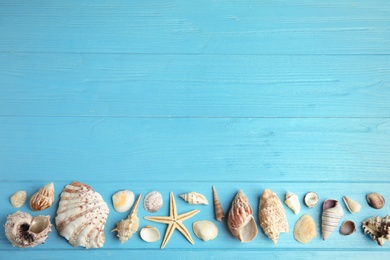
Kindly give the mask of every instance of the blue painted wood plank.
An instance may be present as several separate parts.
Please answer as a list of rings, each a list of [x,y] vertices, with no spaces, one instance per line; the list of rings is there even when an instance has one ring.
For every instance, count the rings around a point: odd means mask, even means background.
[[[81,115],[184,117],[390,117],[390,111],[390,60],[388,56],[375,56],[355,55],[339,56],[263,55],[259,56],[243,55],[121,55],[91,54],[0,54],[0,81],[3,83],[0,88],[0,115],[64,116]]]

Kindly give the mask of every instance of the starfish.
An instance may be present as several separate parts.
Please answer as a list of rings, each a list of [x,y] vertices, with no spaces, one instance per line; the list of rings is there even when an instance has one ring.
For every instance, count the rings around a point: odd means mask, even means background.
[[[183,221],[192,217],[201,210],[194,210],[178,215],[175,200],[172,192],[170,192],[170,212],[169,216],[159,216],[143,217],[147,220],[160,223],[168,224],[165,234],[164,238],[161,245],[161,249],[163,249],[169,240],[173,233],[175,229],[181,232],[191,244],[195,244],[190,234],[182,222]]]

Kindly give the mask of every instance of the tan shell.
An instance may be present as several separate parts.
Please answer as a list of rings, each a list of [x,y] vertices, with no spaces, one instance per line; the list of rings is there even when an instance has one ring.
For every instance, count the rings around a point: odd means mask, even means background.
[[[264,232],[273,242],[276,246],[280,232],[288,232],[289,228],[287,219],[285,211],[281,201],[276,194],[269,189],[265,189],[262,194],[261,199],[260,197],[259,216],[260,225]]]
[[[188,192],[190,193],[182,194],[180,196],[182,199],[190,204],[203,204],[208,205],[208,202],[205,196],[201,194],[194,192]]]
[[[126,190],[122,190],[117,192],[112,196],[113,208],[118,212],[125,212],[129,210],[132,206],[134,203],[134,194],[132,191]]]
[[[373,192],[373,193],[368,194],[366,198],[368,203],[372,208],[377,209],[381,209],[385,204],[385,200],[383,196],[377,193]]]
[[[317,236],[315,220],[310,216],[311,215],[305,214],[296,222],[294,229],[294,238],[299,242],[305,244],[309,242],[314,238]]]
[[[40,189],[34,194],[31,196],[30,201],[30,206],[33,211],[38,211],[43,210],[50,207],[53,204],[54,200],[54,183],[52,182],[46,185]]]
[[[221,205],[219,198],[215,189],[213,185],[212,187],[213,192],[214,206],[215,219],[220,222],[225,218],[225,214]]]
[[[361,208],[361,205],[359,203],[347,196],[345,196],[344,195],[343,200],[348,210],[353,214],[360,212]]]
[[[348,220],[344,222],[343,223],[340,228],[340,233],[345,236],[350,235],[356,231],[355,223],[352,221]]]
[[[29,213],[19,211],[7,216],[7,220],[4,226],[8,240],[15,246],[22,248],[33,247],[39,244],[43,244],[48,237],[48,233],[52,231],[51,230],[50,216],[42,216],[32,217]]]
[[[365,220],[363,223],[362,227],[365,234],[369,234],[371,237],[373,241],[377,241],[378,245],[383,246],[386,241],[390,239],[390,215],[385,216],[387,217],[381,218],[378,216],[373,217]]]
[[[294,213],[295,214],[299,214],[301,206],[300,205],[299,199],[297,195],[291,192],[287,192],[285,196],[285,203]]]
[[[207,220],[200,220],[202,221],[197,221],[193,223],[193,229],[194,233],[198,238],[203,240],[207,242],[207,241],[212,240],[217,237],[218,233],[218,229],[216,225],[212,222]]]
[[[229,212],[227,222],[229,229],[234,236],[242,242],[249,242],[253,240],[256,236],[258,231],[257,232],[257,227],[254,218],[252,214],[252,209],[249,203],[247,198],[241,189],[236,195],[233,200],[231,208]]]
[[[317,194],[318,193],[313,192],[309,192],[305,195],[304,200],[304,201],[307,207],[312,208],[316,206],[319,200],[319,198]]]
[[[339,222],[344,214],[343,210],[341,206],[337,200],[329,199],[324,202],[323,206],[322,219],[322,237],[325,241],[338,225],[340,223]]]
[[[10,198],[11,205],[15,208],[19,208],[23,206],[27,198],[27,192],[23,190],[18,190],[20,191],[16,191]]]
[[[151,191],[153,192],[149,192],[145,197],[144,202],[144,208],[149,212],[153,213],[158,211],[163,205],[163,199],[161,193],[157,191]]]
[[[159,240],[160,239],[160,235],[159,230],[151,226],[146,226],[140,230],[140,236],[144,241],[149,242],[155,242]]]

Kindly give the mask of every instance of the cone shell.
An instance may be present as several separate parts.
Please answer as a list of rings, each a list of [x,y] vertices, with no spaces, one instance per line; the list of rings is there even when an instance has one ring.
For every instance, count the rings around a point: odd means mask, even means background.
[[[348,220],[344,222],[343,223],[340,228],[340,233],[345,236],[350,235],[356,231],[355,223],[352,221]]]
[[[273,242],[276,246],[280,232],[288,232],[289,229],[286,214],[282,203],[276,194],[269,189],[265,189],[260,199],[259,213],[259,217],[260,225],[265,233]]]
[[[203,204],[208,205],[208,202],[205,196],[201,194],[194,192],[190,192],[185,194],[180,195],[180,196],[182,199],[190,204]]]
[[[218,235],[218,229],[216,225],[212,222],[207,220],[200,220],[202,221],[197,221],[193,223],[193,229],[194,233],[198,238],[203,240],[207,242],[207,241],[212,240]]]
[[[311,215],[305,214],[296,222],[294,229],[294,238],[299,242],[305,244],[309,242],[314,238],[317,236],[315,220],[310,216]]]
[[[341,206],[337,200],[329,199],[323,203],[322,224],[322,236],[323,240],[326,240],[329,236],[337,227],[339,223],[339,222],[344,214],[343,210]]]
[[[377,241],[377,242],[379,246],[383,246],[386,241],[390,240],[390,215],[385,216],[387,217],[382,218],[378,216],[377,216],[367,219],[363,222],[362,229],[363,227],[364,234],[369,234],[373,241]]]
[[[225,218],[225,214],[221,205],[219,198],[215,189],[213,185],[212,189],[213,191],[214,207],[215,219],[220,222]]]
[[[254,218],[252,214],[252,209],[245,194],[240,190],[236,195],[232,203],[231,208],[228,215],[228,225],[229,229],[233,235],[242,242],[249,242],[253,240],[256,236],[258,231],[257,232],[257,227]]]
[[[125,212],[129,210],[132,206],[134,203],[134,194],[132,191],[126,190],[122,190],[120,191],[119,191],[112,196],[112,200],[114,209],[118,212]]]
[[[307,207],[312,208],[316,206],[319,200],[319,198],[317,194],[318,193],[313,192],[309,192],[305,195],[304,200],[304,201]]]
[[[345,196],[344,195],[343,200],[348,210],[353,214],[360,212],[361,208],[361,205],[359,203],[347,196]]]
[[[291,192],[287,192],[285,196],[285,204],[295,213],[293,214],[298,214],[300,211],[301,206],[300,205],[299,199],[297,195]]]
[[[144,208],[149,212],[153,213],[158,211],[163,205],[163,199],[161,193],[157,191],[151,191],[153,192],[149,192],[145,197],[144,202]]]
[[[372,208],[377,209],[381,209],[385,204],[385,200],[383,196],[377,193],[373,192],[373,193],[368,194],[366,198],[368,203]]]
[[[160,235],[159,230],[151,226],[146,226],[140,230],[140,236],[144,241],[149,242],[155,242],[160,239]]]
[[[23,206],[27,198],[27,194],[26,191],[20,190],[18,191],[16,191],[10,198],[11,205],[15,208],[19,208]]]
[[[54,185],[52,181],[40,189],[34,194],[31,196],[30,201],[30,206],[33,211],[38,211],[43,210],[50,207],[54,201]]]
[[[67,239],[72,246],[80,246],[88,248],[99,248],[103,246],[105,240],[104,229],[109,211],[110,210],[100,194],[95,191],[88,185],[78,182],[73,182],[64,188],[60,196],[60,200],[55,220],[57,229],[61,236]]]

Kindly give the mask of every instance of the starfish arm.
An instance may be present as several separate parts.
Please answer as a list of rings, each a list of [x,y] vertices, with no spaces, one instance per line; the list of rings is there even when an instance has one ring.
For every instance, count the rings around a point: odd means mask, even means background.
[[[155,222],[160,223],[169,224],[173,222],[171,221],[173,221],[171,217],[167,216],[151,216],[149,217],[144,217],[144,219]]]
[[[175,201],[174,196],[172,192],[170,192],[170,216],[175,219],[177,216],[177,210]]]
[[[200,212],[200,210],[194,210],[180,214],[177,218],[177,221],[183,221],[190,218]]]
[[[180,222],[176,222],[176,229],[182,233],[191,244],[194,244],[194,242],[190,234],[184,225]]]
[[[165,234],[164,238],[161,245],[161,249],[163,249],[168,242],[174,231],[176,227],[176,223],[172,222],[169,224],[168,224]]]

